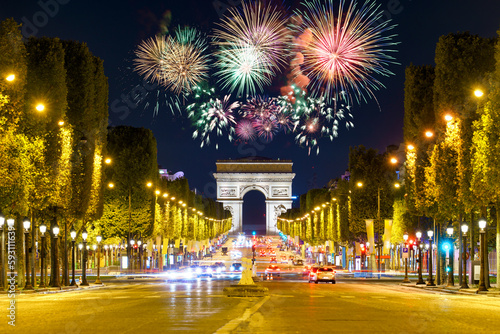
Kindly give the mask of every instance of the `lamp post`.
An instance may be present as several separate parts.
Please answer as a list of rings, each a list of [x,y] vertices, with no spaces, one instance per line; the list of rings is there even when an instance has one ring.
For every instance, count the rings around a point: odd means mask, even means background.
[[[429,238],[429,255],[428,253],[429,259],[428,263],[429,263],[428,267],[429,275],[429,279],[426,285],[429,286],[435,286],[434,280],[432,275],[433,269],[432,259],[433,257],[433,250],[432,243],[433,231],[428,229],[427,234]]]
[[[5,288],[6,279],[5,264],[6,262],[4,258],[5,258],[4,250],[5,246],[4,227],[5,222],[5,218],[1,212],[0,213],[0,224],[1,242],[0,247],[1,245],[1,252],[0,257],[1,257],[0,261],[1,267],[0,280],[1,278],[0,285],[0,289],[2,292]]]
[[[46,253],[45,248],[45,233],[47,229],[46,225],[42,223],[39,227],[39,230],[41,234],[41,258],[40,279],[40,283],[39,287],[41,288],[45,288],[45,272],[46,274],[45,267],[45,257]]]
[[[418,271],[418,280],[416,284],[418,285],[421,284],[425,284],[424,280],[423,282],[422,271],[422,255],[421,240],[422,234],[419,230],[416,234],[417,239],[418,257],[418,264],[419,262]]]
[[[405,276],[403,280],[403,283],[409,283],[411,282],[408,277],[408,253],[405,254],[407,254],[405,258]],[[408,235],[406,232],[403,236],[403,238],[405,242],[405,246],[408,239]]]
[[[70,235],[72,239],[72,280],[70,284],[70,286],[77,286],[75,279],[75,240],[77,232],[75,230],[73,226],[70,232]]]
[[[451,226],[447,228],[447,233],[450,239],[449,256],[448,280],[448,282],[447,286],[454,286],[454,281],[453,270],[454,272],[453,265],[454,249],[452,237],[453,233],[454,230],[452,226]]]
[[[29,236],[30,222],[26,216],[23,220],[24,235],[25,243],[25,253],[26,277],[26,281],[24,289],[27,290],[32,290],[33,286],[31,285],[30,272],[29,250]]]
[[[60,231],[59,228],[58,224],[56,223],[53,227],[52,231],[54,236],[54,246],[55,244],[54,251],[55,254],[54,259],[54,267],[55,267],[53,271],[55,273],[53,278],[52,279],[52,287],[60,287],[59,266],[59,258],[58,254],[59,250],[59,240],[58,236]]]
[[[465,289],[469,288],[466,277],[467,273],[467,266],[466,268],[467,262],[467,247],[466,238],[468,230],[468,225],[464,224],[461,227],[463,242],[463,246],[462,259],[463,263],[462,267],[463,269],[461,280],[461,289]]]
[[[140,240],[137,241],[138,249],[138,264],[139,270],[142,270],[142,249],[141,247],[142,241]]]
[[[485,219],[481,219],[478,224],[480,229],[480,281],[479,286],[477,291],[489,291],[486,287],[485,278],[485,256],[486,246],[485,233],[486,221]]]
[[[86,229],[84,228],[82,232],[83,246],[83,250],[82,259],[83,257],[82,264],[82,281],[80,285],[83,286],[89,286],[89,284],[86,277],[86,272],[87,252],[87,239],[88,235]]]
[[[100,248],[100,243],[102,240],[102,238],[99,234],[96,238],[97,244],[98,242],[97,249],[98,253],[97,258],[97,278],[95,282],[93,283],[98,284],[102,284],[101,280],[100,279],[100,252],[101,246]]]

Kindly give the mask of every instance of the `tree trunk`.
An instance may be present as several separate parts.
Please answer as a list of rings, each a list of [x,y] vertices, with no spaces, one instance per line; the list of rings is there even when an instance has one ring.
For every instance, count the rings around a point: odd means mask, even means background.
[[[498,203],[497,201],[496,212],[496,266],[497,288],[500,288],[500,283],[499,279],[500,275],[500,204],[500,200]]]
[[[469,284],[473,285],[474,283],[474,275],[472,275],[472,261],[474,261],[475,247],[476,243],[474,241],[474,228],[473,224],[474,218],[474,214],[471,210],[470,216],[469,231],[470,232],[469,239],[469,248],[468,248],[470,253],[469,260],[469,264],[470,264],[468,269],[469,275]]]
[[[25,253],[24,232],[22,218],[20,215],[16,215],[16,218],[14,226],[15,230],[15,243],[16,263],[15,267],[18,275],[17,278],[17,289],[24,287],[26,282],[25,259]],[[8,260],[8,248],[6,251],[6,257]],[[7,272],[13,271],[7,267]],[[7,240],[6,243],[7,246]]]

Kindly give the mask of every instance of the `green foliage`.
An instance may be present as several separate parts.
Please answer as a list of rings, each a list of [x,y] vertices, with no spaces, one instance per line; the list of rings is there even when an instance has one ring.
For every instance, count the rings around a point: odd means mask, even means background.
[[[433,100],[434,70],[433,66],[421,66],[409,65],[405,71],[404,114],[404,138],[405,142],[414,142],[423,136],[423,131],[433,128],[435,121]]]
[[[156,155],[156,142],[151,131],[143,128],[136,128],[125,126],[111,128],[108,134],[108,153],[112,160],[112,165],[106,169],[106,180],[115,184],[114,188],[105,190],[105,201],[103,218],[101,220],[105,229],[110,229],[114,235],[125,237],[130,229],[132,235],[150,236],[153,230],[153,217],[155,198],[154,192],[145,185],[149,182],[158,183],[158,173]]]
[[[443,113],[451,111],[465,118],[469,117],[469,114],[476,109],[476,102],[472,94],[474,89],[485,85],[486,73],[493,71],[494,67],[494,51],[495,39],[489,39],[466,33],[457,33],[441,36],[436,46],[435,63],[434,101],[436,108],[436,119],[442,119]]]
[[[16,23],[13,19],[8,19],[0,23],[0,93],[4,98],[8,96],[8,99],[4,100],[1,109],[1,116],[5,118],[6,124],[11,127],[17,125],[21,117],[24,106],[26,90],[27,63],[26,58],[26,50],[20,29],[20,25]],[[15,74],[15,80],[10,82],[4,79],[11,74]]]

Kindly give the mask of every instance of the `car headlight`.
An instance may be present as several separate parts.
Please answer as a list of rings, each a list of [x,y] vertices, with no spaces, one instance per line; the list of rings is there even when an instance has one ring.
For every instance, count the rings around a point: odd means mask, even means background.
[[[207,273],[212,273],[212,269],[210,268],[208,268],[207,271]]]
[[[197,274],[201,274],[202,273],[202,269],[201,268],[197,268],[196,271]]]
[[[235,269],[234,266],[231,266],[230,269],[232,271],[236,270]]]

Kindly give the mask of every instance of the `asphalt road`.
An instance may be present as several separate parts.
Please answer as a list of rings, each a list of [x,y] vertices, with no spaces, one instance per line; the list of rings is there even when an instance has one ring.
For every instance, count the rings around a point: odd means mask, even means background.
[[[257,298],[230,298],[223,295],[222,288],[236,282],[225,280],[196,280],[188,282],[129,281],[113,283],[103,288],[44,295],[38,294],[16,296],[16,327],[8,326],[6,317],[9,300],[7,295],[0,296],[0,308],[4,314],[1,318],[0,333],[188,333],[377,333],[491,333],[500,332],[500,298],[474,295],[463,295],[429,292],[392,283],[366,283],[341,281],[336,284],[309,284],[303,281],[267,281],[259,283],[269,288],[270,296]]]

